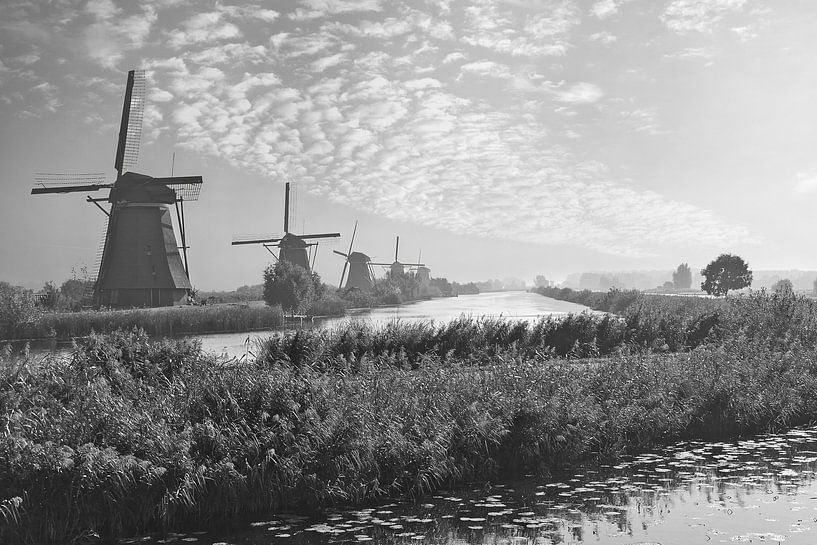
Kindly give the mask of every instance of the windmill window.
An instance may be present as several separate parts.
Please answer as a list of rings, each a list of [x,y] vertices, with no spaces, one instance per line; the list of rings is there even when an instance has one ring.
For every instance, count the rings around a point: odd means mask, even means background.
[[[152,249],[150,244],[146,245],[146,254],[149,256],[153,255],[152,254]]]
[[[156,270],[155,265],[152,265],[152,274],[155,278],[156,274]]]

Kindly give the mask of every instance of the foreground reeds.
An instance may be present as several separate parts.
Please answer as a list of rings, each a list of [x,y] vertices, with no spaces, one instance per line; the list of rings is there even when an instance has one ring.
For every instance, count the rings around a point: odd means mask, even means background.
[[[135,327],[143,329],[153,337],[239,332],[277,328],[283,324],[283,315],[279,306],[235,304],[224,304],[211,306],[189,306],[105,311],[91,310],[76,312],[55,312],[42,314],[37,320],[23,324],[6,333],[10,338],[23,339],[35,339],[54,338],[62,340],[87,336],[93,333],[106,333],[121,329],[129,330]]]
[[[270,350],[253,364],[228,365],[202,353],[196,341],[149,341],[143,332],[121,332],[83,342],[69,360],[5,360],[0,371],[0,543],[62,543],[83,536],[111,537],[191,522],[210,523],[252,514],[364,500],[387,495],[418,495],[463,481],[531,471],[544,472],[594,456],[610,457],[685,438],[717,438],[782,428],[817,420],[817,314],[813,305],[801,299],[761,296],[730,302],[702,343],[686,352],[658,353],[649,346],[622,343],[591,363],[558,357],[543,344],[534,326],[463,321],[460,325],[421,329],[405,325],[363,334],[353,326],[327,341],[316,333]]]

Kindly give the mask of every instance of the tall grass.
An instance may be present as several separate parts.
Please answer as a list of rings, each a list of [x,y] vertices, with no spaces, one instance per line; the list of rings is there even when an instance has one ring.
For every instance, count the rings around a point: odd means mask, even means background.
[[[87,336],[93,332],[102,333],[115,331],[120,329],[129,330],[135,327],[143,329],[152,336],[167,336],[235,332],[275,328],[282,326],[283,318],[280,307],[237,305],[217,305],[213,306],[193,306],[105,311],[89,311],[42,314],[36,321],[19,325],[13,332],[15,338],[24,339],[56,338],[63,339]]]
[[[580,358],[606,356],[624,350],[652,350],[660,352],[674,352],[688,350],[706,342],[711,335],[722,335],[724,328],[737,329],[744,310],[736,310],[727,316],[725,307],[714,307],[706,302],[679,298],[637,297],[629,303],[621,315],[587,313],[537,319],[531,323],[491,318],[474,319],[465,317],[436,325],[431,322],[395,322],[379,325],[363,322],[353,322],[328,330],[320,329],[283,332],[263,342],[258,357],[259,363],[285,361],[297,366],[308,366],[325,370],[335,366],[356,365],[365,358],[387,356],[386,360],[398,365],[416,366],[431,354],[443,361],[465,359],[474,362],[492,358],[496,353],[510,351],[520,357],[561,357]],[[757,308],[760,314],[775,314],[771,307],[776,299],[768,298]]]
[[[473,478],[492,478],[505,473],[544,472],[594,456],[610,457],[681,439],[717,438],[787,427],[817,419],[817,327],[815,307],[800,299],[761,296],[730,301],[713,334],[692,351],[662,354],[652,350],[617,350],[588,364],[533,348],[539,326],[482,321],[437,328],[403,325],[372,332],[345,330],[345,346],[335,337],[331,356],[318,333],[306,332],[282,347],[289,349],[250,364],[228,365],[202,353],[197,341],[150,341],[143,331],[96,336],[79,345],[70,359],[35,362],[18,359],[0,364],[0,543],[64,543],[92,533],[107,538],[191,522],[217,522],[239,516],[289,509],[307,509],[339,502],[359,502],[388,495],[418,495]]]

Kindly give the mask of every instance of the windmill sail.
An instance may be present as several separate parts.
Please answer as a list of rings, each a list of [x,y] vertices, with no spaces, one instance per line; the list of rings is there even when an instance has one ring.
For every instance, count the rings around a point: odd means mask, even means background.
[[[137,163],[138,159],[145,105],[146,85],[145,70],[129,70],[123,108],[115,164],[115,168],[121,177],[124,170],[132,167]]]
[[[112,184],[106,183],[105,173],[75,174],[36,173],[34,186],[32,189],[32,194],[64,193],[92,191],[112,187]]]

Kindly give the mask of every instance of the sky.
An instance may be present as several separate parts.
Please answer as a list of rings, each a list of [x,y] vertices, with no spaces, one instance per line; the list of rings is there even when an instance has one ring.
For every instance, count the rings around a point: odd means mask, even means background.
[[[393,258],[395,236],[400,235],[402,262],[422,256],[434,275],[464,281],[515,276],[531,281],[537,273],[558,281],[573,271],[671,269],[685,261],[698,269],[723,252],[738,253],[755,269],[816,269],[817,190],[817,3],[812,0],[297,0],[255,3],[219,1],[3,0],[0,9],[0,279],[32,287],[94,267],[105,218],[79,194],[30,196],[35,172],[105,173],[111,181],[127,69],[147,70],[148,99],[137,172],[167,177],[175,153],[174,174],[204,177],[200,200],[186,207],[191,280],[200,289],[229,289],[258,282],[271,257],[261,247],[229,245],[234,235],[252,233],[282,234],[283,182],[296,187],[295,232],[342,232],[340,240],[320,244],[316,269],[329,284],[338,282],[343,262],[331,249],[346,251],[355,221],[359,222],[354,248],[385,262]]]

